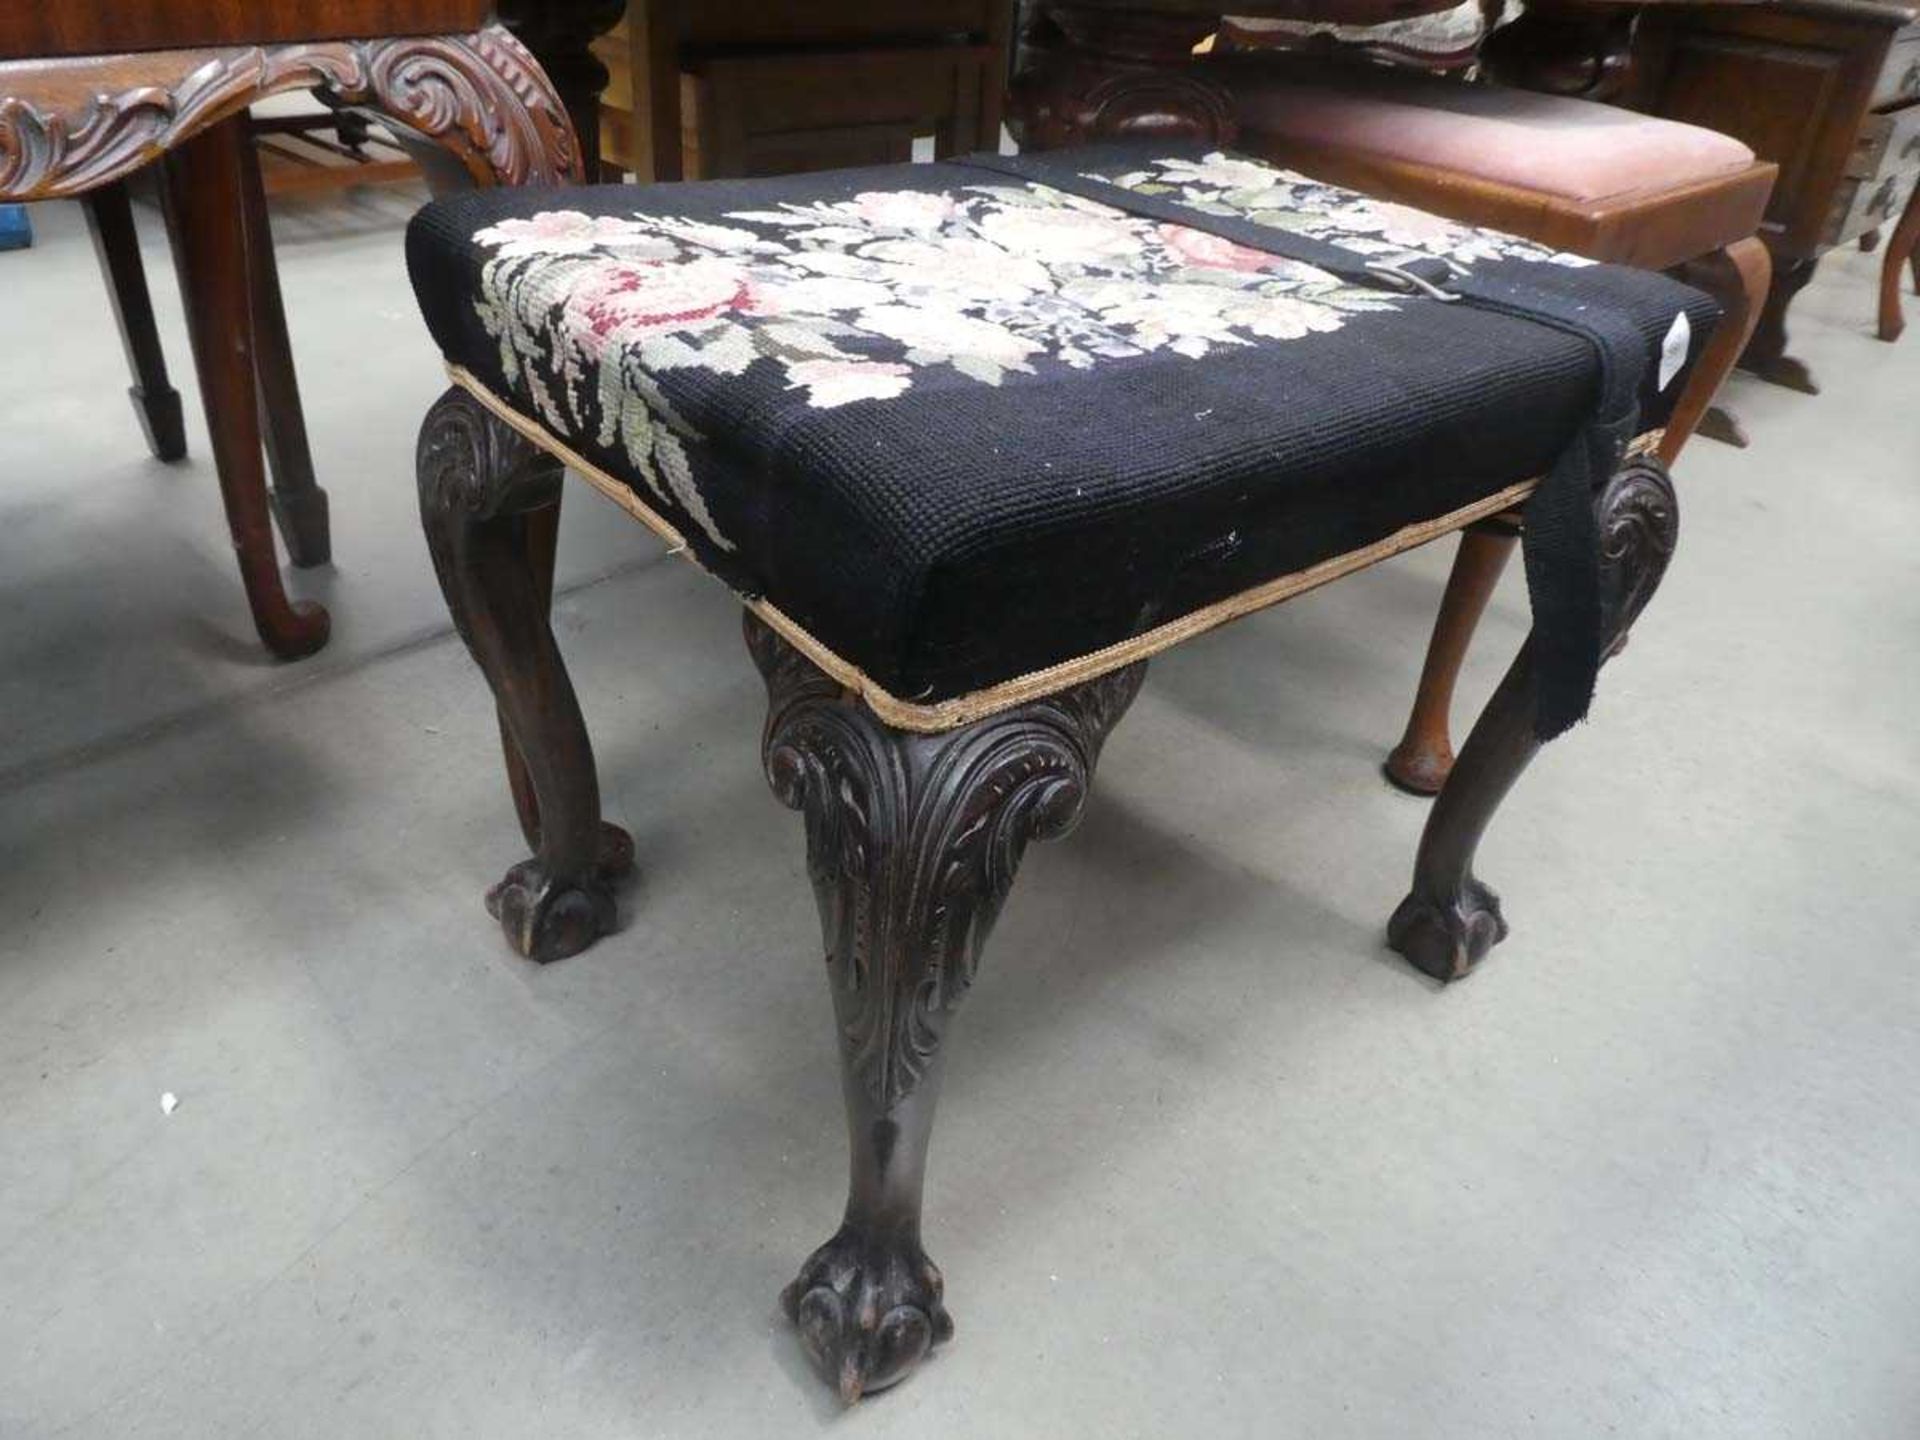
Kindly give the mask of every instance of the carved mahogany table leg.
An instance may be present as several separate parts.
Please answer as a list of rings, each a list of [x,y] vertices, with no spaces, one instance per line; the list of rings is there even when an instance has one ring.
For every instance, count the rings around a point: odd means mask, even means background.
[[[1879,298],[1878,337],[1890,343],[1900,338],[1905,326],[1901,303],[1901,288],[1904,272],[1911,266],[1916,293],[1920,293],[1920,183],[1916,183],[1883,258]]]
[[[291,563],[303,568],[327,564],[331,557],[328,497],[315,478],[282,297],[256,142],[250,134],[241,148],[249,294],[261,423],[273,485],[268,497]]]
[[[416,456],[421,515],[435,569],[457,628],[492,689],[513,752],[524,758],[523,781],[536,799],[520,811],[536,856],[512,867],[487,896],[487,905],[519,954],[544,963],[580,952],[613,927],[616,916],[611,881],[632,867],[632,841],[625,831],[601,821],[596,771],[588,733],[550,627],[531,542],[540,525],[529,518],[556,505],[563,480],[563,468],[457,387],[434,404],[423,423]]]
[[[1541,745],[1535,732],[1536,679],[1530,638],[1494,693],[1462,751],[1429,816],[1418,851],[1412,888],[1389,921],[1388,943],[1424,973],[1444,982],[1462,977],[1508,932],[1496,894],[1472,874],[1477,845],[1502,799]],[[1595,502],[1600,534],[1603,642],[1607,655],[1618,652],[1632,623],[1660,583],[1677,537],[1677,506],[1671,483],[1661,466],[1633,459],[1603,486]]]
[[[1740,367],[1772,383],[1810,395],[1820,392],[1805,363],[1784,353],[1787,343],[1786,312],[1793,299],[1812,280],[1818,261],[1813,258],[1789,258],[1775,263],[1771,285],[1750,342],[1739,363]]]
[[[1456,681],[1477,624],[1514,548],[1518,532],[1499,521],[1467,528],[1462,534],[1434,626],[1405,733],[1385,762],[1384,773],[1395,786],[1419,795],[1438,794],[1454,762],[1450,733],[1451,704]]]
[[[152,455],[163,461],[177,461],[186,455],[186,443],[180,394],[170,384],[154,316],[126,183],[116,182],[95,189],[83,197],[83,208],[134,381],[129,392]]]
[[[224,506],[255,626],[267,647],[280,658],[293,659],[313,653],[325,643],[331,623],[324,609],[310,602],[291,603],[284,590],[277,562],[264,481],[246,272],[247,252],[241,148],[248,143],[245,116],[236,114],[189,138],[165,157],[165,192],[176,262]]]
[[[1215,13],[1175,14],[1131,13],[1114,6],[1040,4],[1021,47],[1022,67],[1009,93],[1007,121],[1025,149],[1046,149],[1130,136],[1185,137],[1225,145],[1238,133],[1234,100],[1224,87],[1195,70],[1191,49],[1218,26]]]
[[[1708,434],[1703,425],[1713,408],[1712,402],[1750,341],[1771,285],[1772,259],[1765,243],[1756,237],[1749,237],[1688,264],[1683,278],[1715,297],[1724,313],[1669,417],[1659,453],[1662,460],[1672,464],[1696,429]],[[1724,418],[1733,431],[1716,427],[1711,435],[1744,446],[1746,440],[1729,414]]]
[[[1067,834],[1079,818],[1103,741],[1144,680],[1144,663],[945,734],[917,735],[891,728],[749,613],[746,641],[770,693],[762,762],[777,797],[805,816],[809,872],[818,900],[836,1016],[851,1154],[850,1193],[841,1229],[808,1259],[781,1299],[815,1361],[847,1402],[897,1382],[952,1332],[939,1271],[922,1250],[920,1228],[925,1161],[941,1073],[943,1040],[1029,841]]]

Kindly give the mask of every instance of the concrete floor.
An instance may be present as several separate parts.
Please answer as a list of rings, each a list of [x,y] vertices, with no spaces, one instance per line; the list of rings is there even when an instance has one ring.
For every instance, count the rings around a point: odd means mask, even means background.
[[[1685,533],[1671,577],[1582,731],[1551,748],[1509,801],[1482,854],[1515,934],[1473,981],[1440,993],[1381,946],[1426,807],[1379,783],[1448,556],[1435,546],[1170,654],[1111,745],[1082,831],[1031,854],[956,1037],[929,1189],[928,1244],[946,1270],[959,1338],[908,1385],[845,1414],[804,1367],[773,1296],[838,1215],[845,1160],[828,1014],[799,828],[757,774],[761,697],[728,598],[581,487],[570,495],[558,626],[597,737],[609,813],[634,829],[645,873],[616,938],[544,971],[509,956],[478,897],[518,851],[482,684],[446,625],[412,512],[411,443],[438,371],[405,289],[397,242],[407,194],[282,212],[282,262],[319,469],[333,496],[338,568],[293,580],[334,607],[334,643],[313,662],[276,666],[255,648],[225,543],[164,252],[150,253],[166,334],[193,417],[188,464],[150,463],[121,395],[122,364],[77,214],[41,206],[39,247],[0,264],[0,1312],[0,1436],[356,1437],[959,1436],[1886,1437],[1920,1435],[1920,865],[1920,413],[1920,337],[1891,349],[1870,338],[1872,260],[1840,254],[1794,308],[1796,343],[1828,385],[1817,400],[1737,381],[1752,451],[1699,444],[1681,471]],[[1477,704],[1523,632],[1517,575],[1496,598],[1463,688]]]

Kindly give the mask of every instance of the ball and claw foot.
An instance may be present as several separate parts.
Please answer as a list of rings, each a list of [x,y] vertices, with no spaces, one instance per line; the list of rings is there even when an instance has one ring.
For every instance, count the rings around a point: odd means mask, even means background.
[[[1416,893],[1401,901],[1388,924],[1388,944],[1422,972],[1444,983],[1463,978],[1508,932],[1496,893],[1477,880],[1469,879],[1465,893],[1442,905]]]
[[[521,956],[545,964],[578,954],[614,928],[617,913],[612,891],[613,882],[633,869],[634,851],[632,838],[619,827],[602,822],[599,857],[592,876],[586,883],[565,883],[548,876],[537,857],[517,863],[486,895],[486,908],[499,922],[508,940]]]
[[[943,1280],[940,1272],[916,1242],[873,1238],[845,1226],[812,1255],[780,1296],[783,1310],[796,1327],[813,1362],[848,1405],[903,1380],[934,1347],[950,1339],[955,1327],[942,1302]]]

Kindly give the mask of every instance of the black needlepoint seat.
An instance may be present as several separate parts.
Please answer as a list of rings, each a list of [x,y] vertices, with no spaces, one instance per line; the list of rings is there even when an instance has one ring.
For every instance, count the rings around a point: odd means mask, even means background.
[[[1373,283],[1252,247],[1206,227],[1222,220],[1310,237],[1447,284],[1516,286],[1644,341],[1635,430],[1657,430],[1718,316],[1712,300],[1663,276],[1581,261],[1225,154],[1161,143],[1053,153],[1045,161],[1071,189],[966,163],[885,167],[757,181],[471,193],[427,207],[410,228],[407,260],[428,326],[464,382],[560,444],[684,539],[696,560],[811,639],[814,653],[907,705],[932,707],[1093,655],[1142,653],[1184,622],[1251,606],[1272,582],[1373,547],[1376,555],[1520,500],[1514,488],[1547,474],[1592,416],[1600,386],[1595,349],[1577,334],[1383,276]]]

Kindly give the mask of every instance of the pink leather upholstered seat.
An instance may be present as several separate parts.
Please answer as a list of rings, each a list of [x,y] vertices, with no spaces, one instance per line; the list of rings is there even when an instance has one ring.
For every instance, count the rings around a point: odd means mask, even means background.
[[[1604,201],[1650,190],[1668,190],[1748,168],[1756,158],[1748,146],[1719,132],[1585,101],[1373,67],[1353,66],[1332,77],[1289,70],[1284,79],[1263,85],[1246,72],[1233,82],[1241,120],[1249,139],[1262,136],[1303,145],[1334,144],[1347,153],[1443,169],[1495,183],[1580,202]]]

